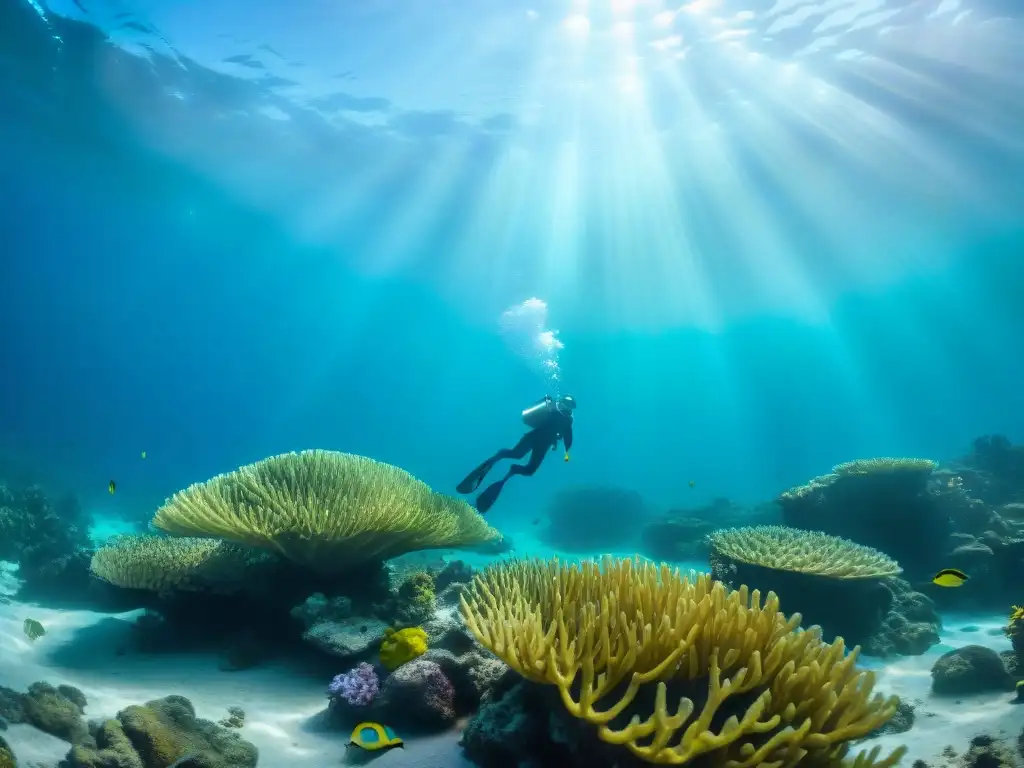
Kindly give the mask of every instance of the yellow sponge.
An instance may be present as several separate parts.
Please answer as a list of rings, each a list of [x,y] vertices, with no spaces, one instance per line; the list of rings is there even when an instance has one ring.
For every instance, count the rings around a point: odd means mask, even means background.
[[[381,662],[387,669],[392,670],[425,653],[427,649],[427,634],[421,627],[413,627],[396,631],[390,628],[386,632],[381,644],[380,653]]]

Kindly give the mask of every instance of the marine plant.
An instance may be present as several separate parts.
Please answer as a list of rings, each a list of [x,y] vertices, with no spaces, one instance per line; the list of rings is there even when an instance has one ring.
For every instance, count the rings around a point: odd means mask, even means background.
[[[707,537],[715,555],[736,561],[771,569],[839,579],[874,579],[901,574],[902,570],[896,561],[879,551],[836,536],[777,525],[768,525],[724,529],[712,532]]]
[[[344,571],[369,562],[386,560],[415,550],[470,547],[501,538],[499,532],[488,525],[466,502],[433,492],[428,486],[400,468],[362,456],[326,450],[312,450],[270,457],[177,492],[158,510],[151,524],[173,535],[217,537],[240,544],[270,550],[299,563],[326,573]]]
[[[380,648],[380,661],[390,671],[424,654],[427,650],[427,633],[420,627],[411,627],[395,631],[392,627],[386,630]]]
[[[267,555],[222,540],[191,537],[178,537],[129,534],[113,538],[93,554],[90,565],[91,573],[102,580],[122,588],[156,591],[205,591],[221,593],[230,593],[241,589],[254,568],[266,561]]]
[[[328,698],[333,699],[341,699],[354,706],[367,706],[372,702],[379,692],[379,679],[372,665],[366,662],[362,662],[352,669],[334,677],[328,688]]]
[[[862,737],[892,718],[899,700],[872,694],[874,674],[855,668],[859,647],[847,654],[842,640],[825,644],[817,627],[800,629],[801,615],[783,616],[776,595],[770,592],[762,605],[760,592],[741,587],[734,591],[707,575],[681,572],[646,561],[605,557],[602,562],[561,563],[557,559],[509,561],[493,565],[475,579],[460,601],[462,617],[477,640],[528,680],[556,686],[568,713],[595,726],[600,740],[622,746],[649,764],[684,764],[706,755],[715,763],[739,767],[840,764],[851,741]],[[879,761],[878,748],[855,758],[855,766],[893,766],[903,754],[902,749]],[[635,711],[642,690],[656,685],[654,712],[645,718]],[[669,686],[682,691],[673,712],[669,710]]]

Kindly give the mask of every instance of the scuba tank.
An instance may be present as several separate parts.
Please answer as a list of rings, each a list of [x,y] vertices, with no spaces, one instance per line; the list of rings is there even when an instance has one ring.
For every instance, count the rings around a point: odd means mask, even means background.
[[[555,403],[551,397],[545,396],[544,398],[528,408],[522,411],[522,419],[525,425],[531,429],[541,426],[555,407]]]

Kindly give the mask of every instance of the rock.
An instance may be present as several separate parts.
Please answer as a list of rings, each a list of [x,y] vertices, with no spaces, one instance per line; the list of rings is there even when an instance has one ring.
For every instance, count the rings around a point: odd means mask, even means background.
[[[454,582],[438,592],[435,602],[436,608],[443,609],[457,608],[459,604],[461,596],[467,585],[460,582]]]
[[[869,734],[866,738],[872,738],[884,735],[903,733],[911,730],[915,721],[915,706],[909,702],[904,700],[900,700],[897,711],[892,718],[879,728]]]
[[[215,723],[197,718],[191,702],[182,696],[169,696],[148,703],[143,706],[131,706],[119,712],[117,717],[127,737],[147,768],[161,768],[188,757],[195,766],[208,766],[212,768],[256,768],[259,753],[255,746]]]
[[[118,720],[112,719],[99,724],[92,732],[96,746],[90,747],[80,745],[72,747],[61,768],[149,768],[143,761],[124,732],[122,725]]]
[[[487,703],[470,719],[462,733],[461,744],[467,758],[477,765],[492,768],[516,768],[532,764],[535,755],[545,752],[544,747],[551,741],[546,714],[546,703],[542,700],[540,688],[519,683]]]
[[[47,733],[74,744],[83,744],[92,745],[93,741],[83,716],[85,696],[75,688],[60,686],[71,695],[66,695],[63,691],[44,682],[37,682],[32,684],[22,700],[26,722]]]
[[[863,643],[864,654],[886,657],[893,654],[908,655],[920,655],[939,642],[939,633],[941,622],[933,601],[922,593],[914,591],[908,583],[899,578],[890,578],[885,581],[893,596],[893,602],[879,629]]]
[[[452,560],[446,564],[444,568],[439,571],[434,578],[436,591],[439,593],[452,584],[466,584],[472,581],[474,574],[472,567],[460,560]]]
[[[427,651],[421,658],[436,663],[455,688],[455,706],[458,714],[465,714],[475,711],[483,700],[487,699],[499,681],[509,670],[508,666],[488,652],[481,649],[468,652],[458,656],[447,650],[434,648]]]
[[[357,657],[377,652],[389,626],[380,620],[362,617],[351,617],[340,621],[321,621],[310,627],[303,635],[303,639],[326,653],[343,658]]]
[[[444,673],[438,663],[419,657],[399,667],[386,678],[373,708],[382,712],[388,722],[427,729],[441,729],[454,722],[456,715],[454,686]]]
[[[25,716],[23,702],[24,695],[12,689],[0,686],[0,718],[8,723],[15,724],[25,722]]]
[[[940,695],[958,695],[997,691],[1008,691],[1014,689],[1014,682],[998,653],[986,647],[977,645],[968,645],[945,654],[938,659],[932,669],[932,691]]]
[[[0,736],[0,768],[17,768],[17,763],[14,754],[10,747],[4,739]]]
[[[352,614],[352,602],[350,598],[342,596],[328,599],[323,593],[315,593],[306,599],[303,603],[296,606],[290,612],[292,617],[300,621],[307,630],[321,621],[339,621],[350,618]]]
[[[451,651],[457,655],[470,651],[478,647],[476,642],[467,628],[456,607],[437,609],[432,618],[423,624],[423,628],[427,635],[428,648],[441,648]]]
[[[971,739],[969,750],[960,758],[960,765],[964,768],[1018,768],[1020,762],[1013,748],[1007,743],[988,734],[980,734]]]

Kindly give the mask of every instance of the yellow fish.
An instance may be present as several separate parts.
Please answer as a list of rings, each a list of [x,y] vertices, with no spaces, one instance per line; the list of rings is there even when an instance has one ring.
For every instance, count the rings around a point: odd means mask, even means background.
[[[34,641],[45,635],[45,628],[36,620],[29,618],[25,618],[23,625],[23,629],[25,634],[30,640]]]
[[[142,459],[146,459],[147,455],[146,451],[144,449],[141,453],[141,457]]]
[[[969,576],[957,569],[943,569],[936,574],[932,581],[938,586],[947,587],[958,587],[968,580]]]
[[[348,745],[354,745],[368,751],[376,751],[396,747],[404,747],[402,739],[398,738],[392,730],[386,726],[371,722],[365,722],[357,725],[353,731]]]
[[[115,493],[116,489],[116,484],[114,480],[110,480],[108,484],[108,492],[112,495]]]

